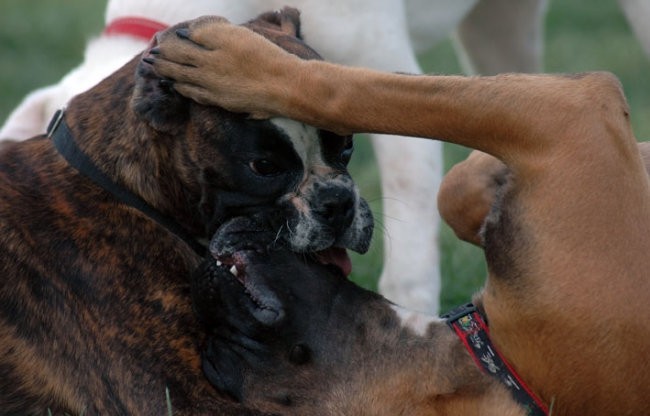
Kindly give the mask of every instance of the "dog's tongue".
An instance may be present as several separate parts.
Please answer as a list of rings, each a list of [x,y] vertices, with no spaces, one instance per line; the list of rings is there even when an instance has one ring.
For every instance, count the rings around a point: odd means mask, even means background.
[[[352,270],[352,264],[347,252],[344,248],[339,248],[334,247],[315,253],[319,261],[324,264],[331,264],[336,266],[343,272],[345,276],[349,276]]]

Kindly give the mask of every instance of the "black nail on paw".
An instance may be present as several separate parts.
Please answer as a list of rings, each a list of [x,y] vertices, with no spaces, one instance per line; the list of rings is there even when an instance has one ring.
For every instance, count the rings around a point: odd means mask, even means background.
[[[153,65],[155,61],[155,59],[153,58],[148,57],[144,57],[143,59],[142,57],[142,61],[149,64]]]
[[[155,47],[149,50],[149,54],[154,55],[159,55],[160,53],[160,49],[157,47]]]
[[[181,29],[177,29],[176,32],[175,32],[178,37],[184,39],[189,39],[190,33],[188,29],[186,28],[179,28]]]

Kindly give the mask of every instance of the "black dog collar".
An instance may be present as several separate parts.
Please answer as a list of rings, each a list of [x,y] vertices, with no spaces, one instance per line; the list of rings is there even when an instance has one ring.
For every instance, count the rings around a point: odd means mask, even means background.
[[[116,183],[96,166],[92,161],[77,145],[71,132],[64,119],[65,109],[59,109],[55,114],[47,127],[47,137],[51,139],[56,149],[72,167],[110,193],[122,202],[137,209],[167,229],[188,244],[198,255],[203,256],[206,252],[206,246],[197,241],[193,236],[172,218],[161,213],[152,207],[143,199]]]
[[[525,409],[528,416],[548,416],[548,408],[530,389],[521,379],[494,346],[489,337],[489,330],[485,320],[475,306],[470,303],[459,307],[442,316],[459,337],[478,366],[486,373],[496,378],[507,387],[512,394],[514,399]]]

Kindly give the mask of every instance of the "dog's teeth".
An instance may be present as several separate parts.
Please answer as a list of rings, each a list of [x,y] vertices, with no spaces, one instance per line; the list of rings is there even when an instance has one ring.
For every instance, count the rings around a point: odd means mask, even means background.
[[[218,266],[222,266],[222,262],[218,260],[216,262],[217,267]]]
[[[234,274],[232,275],[236,276],[238,275],[238,271],[235,265],[233,265],[229,270],[231,274]]]

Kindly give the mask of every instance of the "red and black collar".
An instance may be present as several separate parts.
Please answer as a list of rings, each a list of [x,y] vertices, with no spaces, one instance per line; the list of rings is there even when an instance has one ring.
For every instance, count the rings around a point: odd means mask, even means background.
[[[485,372],[498,380],[509,389],[514,399],[526,410],[527,416],[547,416],[549,411],[547,406],[539,399],[517,374],[511,366],[499,352],[492,343],[489,336],[489,329],[483,316],[473,304],[469,303],[459,307],[442,316],[459,337],[478,366]]]
[[[148,41],[158,32],[167,28],[169,25],[153,20],[135,16],[127,16],[125,17],[117,18],[109,23],[104,30],[102,34],[109,36],[117,36],[121,35],[139,38]]]

